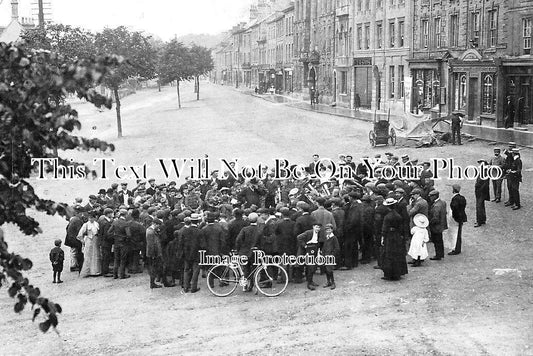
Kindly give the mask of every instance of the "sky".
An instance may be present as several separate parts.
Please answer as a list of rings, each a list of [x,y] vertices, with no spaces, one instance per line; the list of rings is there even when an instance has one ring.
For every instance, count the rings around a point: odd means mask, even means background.
[[[131,30],[141,30],[158,36],[164,40],[191,33],[201,33],[216,34],[229,29],[239,22],[248,20],[248,9],[253,0],[44,0],[52,3],[53,22],[73,25],[94,31],[98,31],[106,27],[128,26]],[[11,0],[0,0],[0,26],[5,26],[10,22],[11,14]],[[38,0],[19,0],[19,17],[32,17],[32,3]]]

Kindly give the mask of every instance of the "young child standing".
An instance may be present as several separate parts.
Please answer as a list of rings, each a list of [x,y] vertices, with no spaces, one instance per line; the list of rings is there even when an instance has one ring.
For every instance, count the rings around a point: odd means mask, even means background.
[[[413,259],[412,263],[413,267],[419,267],[422,261],[428,257],[427,242],[429,242],[429,237],[427,228],[429,224],[428,218],[422,214],[416,214],[413,218],[413,222],[415,226],[411,229],[412,236],[410,246],[408,253]]]
[[[337,237],[333,233],[333,224],[326,224],[325,227],[326,238],[322,246],[321,251],[322,256],[335,256],[337,259],[340,249]],[[327,279],[327,282],[324,286],[324,288],[331,287],[331,289],[335,289],[336,287],[333,273],[335,265],[325,265],[325,271]]]
[[[61,279],[61,273],[63,269],[64,252],[61,248],[62,240],[58,239],[54,241],[55,247],[51,249],[50,254],[50,260],[52,264],[53,272],[53,283],[64,283]],[[57,282],[55,281],[57,277]]]

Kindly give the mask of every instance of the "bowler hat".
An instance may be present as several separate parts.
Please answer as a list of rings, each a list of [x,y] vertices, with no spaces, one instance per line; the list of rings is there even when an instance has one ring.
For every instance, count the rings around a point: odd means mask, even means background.
[[[62,242],[61,239],[57,239],[54,241],[54,245],[56,246],[60,246]]]

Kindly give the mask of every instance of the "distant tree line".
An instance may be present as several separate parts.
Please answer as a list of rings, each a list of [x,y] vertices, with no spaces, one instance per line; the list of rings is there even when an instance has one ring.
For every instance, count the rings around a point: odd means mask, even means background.
[[[175,82],[177,87],[178,107],[181,108],[180,87],[180,82],[194,80],[195,84],[195,92],[199,101],[199,77],[206,74],[213,69],[213,61],[209,49],[195,44],[188,47],[174,39],[168,42],[162,42],[137,31],[131,31],[123,26],[115,28],[106,28],[102,31],[95,34],[81,28],[58,24],[51,24],[47,26],[26,30],[22,36],[28,48],[48,50],[62,55],[66,58],[74,60],[92,58],[96,56],[116,55],[125,59],[120,65],[103,78],[103,84],[112,91],[115,103],[118,137],[122,137],[121,103],[119,93],[119,89],[129,80],[133,78],[143,81],[157,78],[159,86]]]

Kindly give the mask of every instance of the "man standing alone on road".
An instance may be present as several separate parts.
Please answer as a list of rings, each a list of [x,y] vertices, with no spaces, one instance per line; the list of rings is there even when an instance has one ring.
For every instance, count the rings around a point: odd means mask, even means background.
[[[450,203],[450,207],[452,212],[452,217],[458,224],[457,236],[454,250],[448,253],[448,255],[457,255],[461,253],[462,237],[462,227],[464,222],[467,222],[467,216],[465,211],[466,205],[466,201],[465,197],[460,194],[461,186],[457,184],[452,185],[453,192],[453,196]]]
[[[481,177],[478,177],[475,184],[476,209],[476,223],[473,227],[480,227],[486,223],[486,218],[485,201],[490,200],[489,179],[481,179]],[[484,159],[480,159],[477,163],[486,164],[488,163]]]
[[[447,221],[447,216],[446,203],[440,199],[439,192],[434,190],[429,193],[429,198],[432,202],[432,204],[429,213],[430,216],[429,221],[429,226],[431,233],[431,237],[434,244],[435,252],[435,256],[430,258],[432,260],[441,260],[444,256],[443,231],[448,228]]]
[[[452,138],[452,144],[455,145],[456,143],[456,135],[457,137],[457,141],[458,145],[462,145],[461,140],[461,129],[463,124],[462,119],[465,115],[459,112],[454,112],[453,111],[451,120]]]

